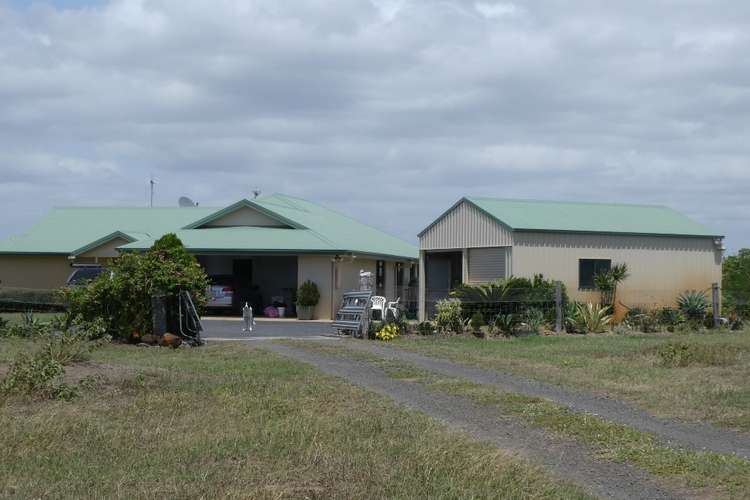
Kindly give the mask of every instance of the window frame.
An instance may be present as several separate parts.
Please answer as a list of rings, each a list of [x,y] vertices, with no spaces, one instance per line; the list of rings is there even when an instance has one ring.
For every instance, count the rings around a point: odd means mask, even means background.
[[[594,258],[578,258],[579,265],[578,274],[578,290],[585,291],[592,291],[597,289],[594,279],[595,275],[602,271],[610,270],[612,266],[612,259]],[[590,280],[584,280],[584,267],[583,269],[584,262],[590,262],[592,266],[590,277]],[[584,281],[588,281],[585,284]]]

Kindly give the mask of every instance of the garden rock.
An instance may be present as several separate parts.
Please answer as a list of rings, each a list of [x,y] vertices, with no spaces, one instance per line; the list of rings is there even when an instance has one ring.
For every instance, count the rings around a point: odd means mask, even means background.
[[[175,348],[179,347],[182,343],[182,339],[178,336],[171,333],[165,333],[161,338],[160,345]]]

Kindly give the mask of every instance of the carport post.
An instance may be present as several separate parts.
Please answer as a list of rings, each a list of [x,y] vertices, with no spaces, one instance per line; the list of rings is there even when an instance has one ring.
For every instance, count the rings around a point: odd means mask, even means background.
[[[718,283],[712,283],[712,302],[713,324],[714,328],[720,328],[720,319],[721,314],[720,307],[720,289]]]
[[[555,284],[555,311],[556,313],[555,330],[558,334],[562,332],[562,287],[561,282],[557,281]]]

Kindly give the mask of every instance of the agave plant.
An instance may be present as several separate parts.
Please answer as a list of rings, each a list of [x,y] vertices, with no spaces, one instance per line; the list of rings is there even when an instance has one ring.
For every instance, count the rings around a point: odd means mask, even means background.
[[[576,311],[573,320],[576,330],[585,333],[603,333],[612,321],[611,308],[608,306],[603,306],[596,304],[589,303],[585,304],[576,304]]]
[[[500,331],[503,336],[508,337],[513,334],[518,323],[518,317],[513,314],[499,314],[496,318],[494,323],[496,328]]]
[[[690,290],[684,292],[678,296],[677,301],[678,308],[686,315],[688,319],[696,319],[701,320],[705,317],[708,306],[708,301],[706,293],[694,290]]]
[[[529,331],[535,333],[539,333],[544,326],[545,322],[544,312],[537,308],[530,308],[524,313],[523,318],[523,322],[526,326]]]

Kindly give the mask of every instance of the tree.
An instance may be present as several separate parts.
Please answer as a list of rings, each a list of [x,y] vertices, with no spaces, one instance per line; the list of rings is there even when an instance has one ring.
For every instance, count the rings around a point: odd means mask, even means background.
[[[722,288],[724,307],[730,313],[735,313],[744,318],[750,317],[750,249],[742,248],[736,255],[726,257],[723,264],[723,271]]]
[[[114,337],[129,339],[135,332],[142,335],[152,333],[152,308],[151,297],[156,294],[175,296],[181,290],[189,291],[199,312],[207,301],[206,292],[209,282],[205,273],[193,255],[189,254],[175,234],[167,234],[155,242],[151,249],[143,253],[127,253],[118,258],[110,267],[111,273],[103,273],[86,287],[67,289],[66,294],[72,315],[80,315],[86,320],[105,319],[108,333]]]

